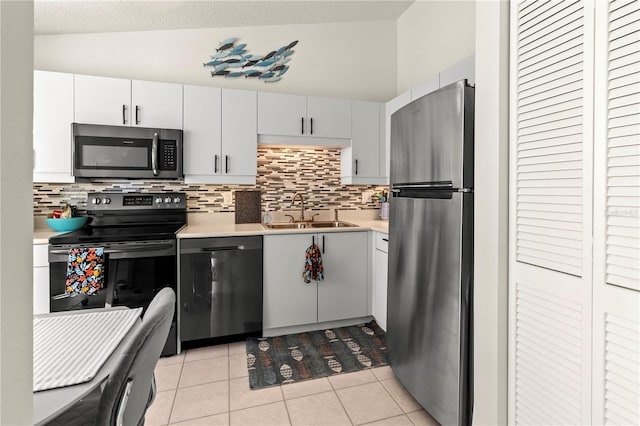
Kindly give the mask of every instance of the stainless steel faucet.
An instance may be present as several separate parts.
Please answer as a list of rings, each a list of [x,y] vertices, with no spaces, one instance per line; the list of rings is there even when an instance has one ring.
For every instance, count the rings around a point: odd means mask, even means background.
[[[304,199],[301,193],[296,193],[293,198],[291,204],[291,206],[293,206],[295,202],[296,198],[300,198],[301,205],[300,210],[300,221],[304,221]]]

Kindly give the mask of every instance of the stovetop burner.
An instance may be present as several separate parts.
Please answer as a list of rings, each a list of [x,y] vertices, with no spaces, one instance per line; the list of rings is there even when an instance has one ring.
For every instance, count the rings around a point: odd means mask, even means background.
[[[186,224],[186,195],[182,193],[88,193],[88,207],[89,224],[86,228],[52,237],[49,240],[50,244],[69,244],[117,242],[175,239],[178,230]]]

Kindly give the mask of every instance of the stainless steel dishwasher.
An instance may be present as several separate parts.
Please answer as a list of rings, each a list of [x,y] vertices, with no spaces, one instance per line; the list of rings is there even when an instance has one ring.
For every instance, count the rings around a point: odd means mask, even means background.
[[[248,236],[246,237],[226,237],[187,239],[180,239],[179,272],[179,296],[180,310],[179,325],[181,342],[191,342],[203,339],[230,337],[236,335],[262,335],[262,281],[263,275],[262,236]]]

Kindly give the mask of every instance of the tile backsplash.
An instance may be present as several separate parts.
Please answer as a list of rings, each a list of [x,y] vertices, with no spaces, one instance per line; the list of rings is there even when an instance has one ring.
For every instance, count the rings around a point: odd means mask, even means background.
[[[65,203],[77,205],[80,212],[86,211],[87,192],[96,191],[131,192],[170,192],[174,191],[187,193],[187,210],[191,213],[214,213],[234,211],[233,192],[244,190],[260,190],[262,194],[262,210],[268,207],[271,211],[298,209],[300,204],[290,208],[292,198],[297,191],[303,194],[306,208],[321,210],[339,209],[370,209],[379,208],[379,204],[372,197],[362,204],[362,194],[366,191],[379,192],[389,187],[370,185],[342,185],[340,181],[340,148],[330,148],[264,147],[259,145],[256,185],[246,185],[185,184],[181,182],[165,181],[119,180],[107,180],[66,184],[34,184],[34,215],[45,215]]]

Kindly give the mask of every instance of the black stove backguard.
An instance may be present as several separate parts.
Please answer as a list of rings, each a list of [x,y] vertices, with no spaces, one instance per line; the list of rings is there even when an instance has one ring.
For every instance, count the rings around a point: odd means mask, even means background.
[[[147,194],[135,194],[91,193],[88,200],[93,209],[89,210],[90,226],[81,230],[60,235],[50,238],[49,251],[50,281],[50,311],[55,312],[70,310],[122,306],[133,308],[142,307],[145,311],[156,293],[166,286],[177,292],[177,247],[175,234],[186,222],[185,195],[177,193]],[[103,247],[105,252],[104,287],[94,296],[79,295],[70,297],[64,294],[69,249],[79,247]],[[164,352],[163,356],[175,354],[177,350],[177,308]]]

